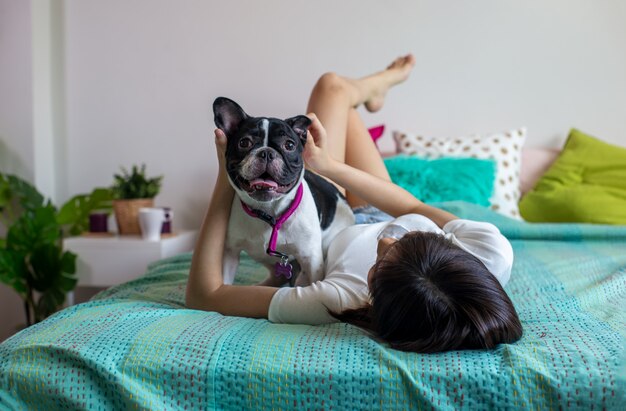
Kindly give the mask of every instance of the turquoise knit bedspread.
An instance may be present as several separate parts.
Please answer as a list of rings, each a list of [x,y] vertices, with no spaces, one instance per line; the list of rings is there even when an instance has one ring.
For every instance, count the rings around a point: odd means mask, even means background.
[[[375,341],[358,328],[344,324],[317,326],[271,324],[267,321],[223,316],[217,313],[188,310],[182,304],[191,255],[187,254],[154,263],[143,278],[107,290],[90,302],[65,309],[45,321],[23,331],[0,345],[0,409],[89,409],[93,410],[156,409],[339,409],[387,410],[430,409],[625,409],[626,400],[626,227],[587,225],[530,224],[511,220],[480,207],[462,203],[445,203],[445,207],[463,217],[494,222],[511,241],[516,254],[511,280],[506,288],[518,310],[524,326],[524,336],[519,342],[489,350],[457,351],[434,354],[418,354],[395,351]],[[264,275],[252,262],[244,261],[240,277],[244,283]]]

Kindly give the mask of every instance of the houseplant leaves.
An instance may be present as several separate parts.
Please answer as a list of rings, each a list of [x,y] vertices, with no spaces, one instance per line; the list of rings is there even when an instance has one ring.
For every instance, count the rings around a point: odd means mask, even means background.
[[[110,189],[106,188],[96,188],[89,194],[83,194],[75,196],[66,202],[61,208],[57,216],[57,221],[60,225],[69,227],[67,229],[70,235],[78,235],[83,232],[88,231],[89,227],[89,216],[92,211],[97,210],[111,210],[112,193]]]
[[[7,230],[6,238],[0,240],[0,281],[12,287],[25,302],[27,325],[40,321],[56,311],[64,301],[66,296],[76,285],[76,254],[62,250],[62,230],[56,208],[39,193],[32,185],[16,176],[0,174],[0,212]],[[75,224],[69,210],[62,220],[68,224]],[[97,198],[102,198],[98,193]],[[77,211],[74,216],[79,216]]]

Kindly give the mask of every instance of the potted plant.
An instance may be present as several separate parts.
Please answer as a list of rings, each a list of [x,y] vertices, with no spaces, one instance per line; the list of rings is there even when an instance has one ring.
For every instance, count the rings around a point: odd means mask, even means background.
[[[58,310],[64,302],[67,293],[73,290],[77,282],[75,275],[76,261],[76,254],[63,250],[62,241],[64,233],[76,233],[82,231],[87,224],[87,217],[92,208],[106,208],[110,201],[110,192],[106,189],[97,189],[89,195],[79,195],[68,201],[59,212],[49,200],[45,200],[35,187],[17,176],[0,173],[0,231],[6,232],[6,237],[0,237],[0,281],[13,288],[23,299],[27,326],[40,321]]]
[[[111,188],[113,197],[113,207],[115,214],[118,230],[120,234],[140,234],[141,232],[138,221],[138,217],[139,209],[143,207],[154,207],[154,197],[159,193],[163,176],[147,178],[145,174],[145,164],[139,168],[135,164],[130,171],[122,167],[122,174],[114,174],[114,183]]]
[[[13,175],[0,175],[0,213],[2,225],[6,231],[6,237],[0,240],[0,281],[12,287],[24,301],[27,326],[40,321],[55,311],[64,302],[66,293],[72,290],[77,282],[74,276],[76,255],[62,250],[59,225],[56,220],[56,211],[53,205],[42,196],[33,186]]]

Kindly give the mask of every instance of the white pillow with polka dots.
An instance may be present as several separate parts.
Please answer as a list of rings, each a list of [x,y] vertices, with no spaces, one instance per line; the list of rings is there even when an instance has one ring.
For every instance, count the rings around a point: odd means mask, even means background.
[[[526,137],[526,128],[522,128],[494,134],[480,135],[475,135],[453,138],[439,138],[427,137],[394,130],[393,135],[399,153],[429,158],[452,157],[466,157],[482,159],[493,159],[496,163],[496,180],[494,184],[494,192],[490,200],[492,210],[516,219],[521,219],[518,207],[520,196],[520,176],[521,150]]]

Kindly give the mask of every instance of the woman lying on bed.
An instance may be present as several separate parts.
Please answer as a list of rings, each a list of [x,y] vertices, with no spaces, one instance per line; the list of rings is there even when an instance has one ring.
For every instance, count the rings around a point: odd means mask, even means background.
[[[397,59],[385,70],[361,79],[346,78],[330,73],[323,75],[313,89],[308,108],[312,121],[304,154],[308,168],[334,182],[346,196],[355,213],[357,222],[381,221],[371,224],[359,224],[345,229],[332,240],[327,257],[325,279],[305,287],[283,288],[229,285],[222,283],[222,256],[234,191],[228,182],[223,163],[226,138],[222,130],[215,130],[220,168],[215,188],[193,257],[187,289],[186,304],[191,308],[220,312],[225,315],[266,318],[273,322],[311,324],[320,324],[340,320],[365,328],[394,348],[407,351],[430,352],[469,348],[491,348],[500,343],[513,343],[521,337],[522,329],[518,316],[503,287],[509,279],[513,257],[511,245],[493,224],[460,219],[451,213],[425,204],[391,182],[383,162],[355,108],[362,104],[371,112],[381,109],[388,88],[405,81],[416,61],[411,54]],[[398,218],[391,221],[385,213]]]

